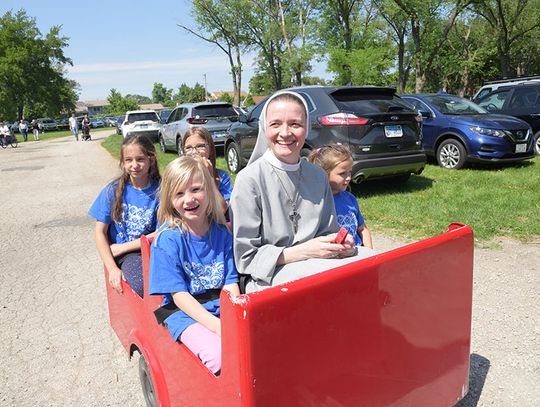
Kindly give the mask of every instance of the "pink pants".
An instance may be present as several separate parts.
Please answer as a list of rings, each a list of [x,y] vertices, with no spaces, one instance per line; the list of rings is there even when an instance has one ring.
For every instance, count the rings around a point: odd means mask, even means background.
[[[215,333],[211,331],[199,323],[194,323],[184,330],[180,336],[180,341],[190,349],[212,373],[217,374],[221,369],[221,338]]]

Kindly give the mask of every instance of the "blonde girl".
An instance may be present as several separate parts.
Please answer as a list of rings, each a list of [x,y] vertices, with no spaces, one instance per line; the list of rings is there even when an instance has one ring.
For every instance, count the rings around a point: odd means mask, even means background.
[[[339,225],[347,228],[349,232],[355,239],[355,244],[364,246],[369,248],[373,248],[371,233],[368,228],[361,213],[356,198],[347,189],[351,181],[352,173],[353,159],[349,149],[345,146],[338,144],[330,144],[310,152],[309,161],[320,166],[327,173],[334,200]]]
[[[126,138],[121,146],[120,159],[119,165],[123,174],[117,179],[107,185],[98,196],[88,212],[90,216],[96,218],[95,235],[96,246],[100,256],[108,271],[108,282],[119,293],[123,292],[121,280],[127,280],[128,284],[139,296],[143,296],[142,266],[140,252],[140,235],[150,235],[155,231],[157,224],[157,210],[159,203],[157,191],[160,180],[159,168],[157,164],[155,148],[152,142],[145,136],[138,135]]]
[[[214,180],[202,158],[185,156],[174,160],[165,168],[160,195],[160,205],[158,216],[161,227],[153,244],[150,265],[149,293],[164,295],[164,302],[157,318],[167,326],[174,339],[179,340],[198,356],[204,365],[215,374],[219,374],[221,367],[221,334],[219,294],[223,288],[235,295],[239,295],[238,276],[233,258],[233,243],[232,236],[225,224],[224,214],[220,205],[219,194]]]

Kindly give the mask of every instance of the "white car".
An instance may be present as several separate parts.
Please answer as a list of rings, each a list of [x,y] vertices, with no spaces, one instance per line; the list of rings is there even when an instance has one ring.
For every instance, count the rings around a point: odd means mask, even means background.
[[[154,110],[138,110],[136,111],[128,111],[121,126],[121,132],[124,138],[133,135],[143,134],[150,138],[153,141],[157,141],[160,131],[160,118]]]

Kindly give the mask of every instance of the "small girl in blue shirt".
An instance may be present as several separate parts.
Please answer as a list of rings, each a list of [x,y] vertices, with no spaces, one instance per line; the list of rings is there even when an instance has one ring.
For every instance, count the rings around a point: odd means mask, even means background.
[[[339,225],[345,227],[354,238],[356,245],[361,245],[372,249],[373,247],[371,234],[360,211],[356,198],[347,190],[352,178],[352,173],[353,159],[349,149],[345,146],[340,144],[331,144],[322,147],[313,151],[309,157],[309,161],[322,167],[327,174],[334,199]]]
[[[98,196],[87,213],[96,219],[95,238],[97,249],[102,260],[108,271],[108,279],[110,284],[118,293],[122,293],[121,279],[125,279],[133,290],[141,297],[143,296],[142,262],[140,252],[140,235],[151,235],[157,227],[158,190],[160,177],[154,144],[145,135],[138,135],[125,138],[121,147],[120,160],[121,176],[107,185]]]
[[[166,167],[162,181],[158,219],[161,226],[152,246],[150,262],[149,293],[164,295],[163,309],[168,309],[168,314],[162,320],[167,326],[174,340],[179,340],[189,348],[213,374],[219,374],[221,367],[221,333],[219,296],[221,289],[226,289],[234,296],[239,295],[238,276],[233,257],[233,242],[232,235],[226,226],[218,190],[214,180],[202,158],[185,156],[173,161]]]

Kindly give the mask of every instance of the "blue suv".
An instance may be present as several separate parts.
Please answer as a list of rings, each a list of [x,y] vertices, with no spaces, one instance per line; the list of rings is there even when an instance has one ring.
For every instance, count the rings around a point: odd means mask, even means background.
[[[441,167],[449,169],[460,169],[468,162],[498,163],[515,162],[534,158],[534,140],[531,127],[525,122],[512,116],[491,114],[479,106],[466,99],[451,94],[408,94],[401,97],[412,105],[423,117],[422,131],[423,135],[422,145],[427,155],[435,157]]]

